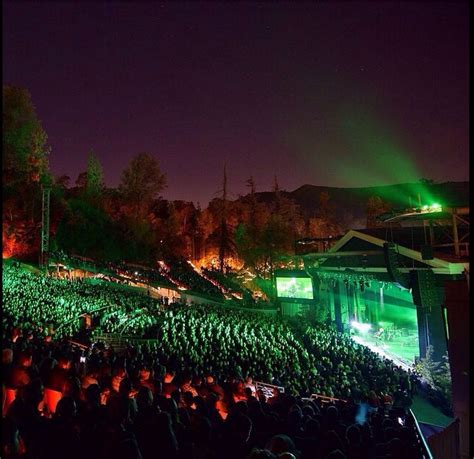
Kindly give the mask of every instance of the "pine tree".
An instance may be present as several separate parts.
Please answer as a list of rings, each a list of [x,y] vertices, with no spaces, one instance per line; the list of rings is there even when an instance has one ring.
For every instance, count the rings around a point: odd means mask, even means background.
[[[103,169],[101,163],[99,159],[91,149],[88,158],[86,190],[88,197],[98,197],[102,191],[103,185]]]
[[[432,345],[427,347],[427,348],[425,357],[420,359],[416,366],[416,370],[422,377],[432,388],[436,390],[438,389],[437,382],[437,375],[440,370],[440,362],[433,360],[433,354],[434,350]]]
[[[223,182],[222,196],[221,205],[221,218],[219,234],[219,269],[223,274],[225,270],[225,261],[226,257],[227,257],[235,252],[235,244],[232,238],[231,232],[228,226],[227,219],[228,219],[227,180],[226,165],[224,165]]]

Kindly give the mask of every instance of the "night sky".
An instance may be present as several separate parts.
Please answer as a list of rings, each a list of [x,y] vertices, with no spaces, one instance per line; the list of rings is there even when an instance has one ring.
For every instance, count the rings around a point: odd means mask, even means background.
[[[341,187],[380,185],[422,177],[438,180],[468,180],[468,3],[406,2],[398,4],[328,2],[303,4],[169,3],[37,3],[3,2],[3,59],[4,83],[28,88],[52,148],[49,162],[55,175],[68,174],[73,184],[78,174],[86,168],[88,150],[93,149],[103,163],[107,185],[117,186],[121,172],[134,155],[145,150],[158,158],[169,182],[164,198],[192,200],[205,206],[221,186],[222,167],[227,162],[231,198],[246,192],[244,181],[253,173],[259,190],[269,190],[276,174],[282,189],[292,190],[306,183]],[[389,155],[399,156],[396,171]]]

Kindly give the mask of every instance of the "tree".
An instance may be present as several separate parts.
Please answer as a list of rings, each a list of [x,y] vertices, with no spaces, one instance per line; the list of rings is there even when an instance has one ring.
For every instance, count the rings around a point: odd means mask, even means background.
[[[239,203],[241,218],[236,226],[235,235],[235,240],[237,252],[239,256],[244,262],[246,266],[252,268],[255,272],[262,261],[262,237],[265,227],[271,216],[271,212],[264,203],[259,202],[256,192],[256,184],[252,175],[246,182],[247,187],[251,190],[247,196],[241,198],[235,204]]]
[[[320,193],[319,200],[319,214],[322,219],[329,220],[333,218],[333,211],[334,211],[333,207],[330,203],[330,196],[328,192],[324,191]]]
[[[61,188],[63,189],[67,189],[69,187],[71,178],[70,177],[70,176],[64,174],[55,178],[55,184]]]
[[[244,223],[240,223],[236,228],[235,233],[235,245],[237,253],[246,266],[251,268],[255,271],[257,268],[258,264],[261,260],[262,252],[259,242],[257,245],[253,237],[250,226]]]
[[[235,244],[231,236],[231,232],[229,229],[227,222],[228,213],[227,192],[227,180],[226,165],[224,165],[223,178],[222,200],[221,221],[219,231],[219,268],[222,273],[225,271],[225,258],[235,252]]]
[[[132,159],[126,169],[123,171],[119,188],[132,208],[135,217],[147,212],[152,201],[159,197],[159,193],[166,187],[166,175],[162,172],[158,161],[154,157],[147,153],[140,153]]]
[[[182,244],[183,230],[179,220],[179,215],[177,211],[174,203],[170,201],[167,207],[167,213],[166,218],[163,225],[165,230],[164,243],[165,241],[164,247],[166,250],[165,256],[182,256],[185,254],[178,251],[185,244]]]
[[[84,199],[76,198],[72,198],[68,200],[64,215],[59,224],[57,232],[54,239],[59,249],[64,250],[69,253],[73,253],[103,259],[107,259],[117,250],[113,248],[116,233],[113,223],[108,215],[102,210],[92,205]],[[124,248],[128,244],[122,244]]]
[[[273,191],[275,196],[275,209],[276,213],[280,213],[281,195],[279,184],[278,181],[276,174],[274,177]]]
[[[201,249],[202,241],[202,232],[199,224],[201,212],[199,202],[196,207],[193,206],[193,209],[190,215],[188,225],[189,227],[188,232],[188,236],[190,240],[191,244],[191,259],[194,261],[200,258]]]
[[[250,189],[250,193],[247,201],[249,210],[248,231],[251,243],[256,244],[259,231],[259,217],[261,214],[258,201],[256,197],[256,187],[253,175],[245,182]]]
[[[41,125],[32,102],[30,93],[25,89],[3,85],[3,182],[5,187],[19,182],[23,183],[38,182],[44,174],[48,172],[48,155],[50,150],[46,143],[47,136]]]
[[[310,237],[319,238],[326,238],[330,236],[336,236],[341,233],[341,228],[335,216],[335,211],[334,206],[330,201],[330,196],[328,192],[324,191],[320,193],[319,200],[319,206],[317,216],[309,218],[308,223],[308,230]]]
[[[89,154],[88,161],[87,171],[86,192],[89,197],[98,197],[103,187],[103,171],[102,166],[99,159],[91,149]]]
[[[87,171],[85,171],[80,173],[79,173],[77,178],[75,182],[75,185],[79,188],[85,190],[87,187]]]
[[[285,196],[279,188],[277,181],[275,177],[274,191],[275,195],[275,202],[272,213],[266,228],[267,236],[273,238],[273,244],[277,253],[286,253],[292,250],[296,236],[296,229],[301,218],[298,206],[294,201]]]
[[[367,217],[367,228],[382,226],[382,223],[377,220],[377,217],[382,214],[389,211],[392,207],[389,203],[385,202],[378,196],[371,196],[368,200],[366,209]]]
[[[3,86],[3,131],[2,172],[4,196],[3,225],[3,240],[9,243],[11,256],[27,256],[32,258],[39,247],[39,233],[38,229],[41,219],[41,183],[45,182],[49,175],[47,158],[49,153],[49,148],[46,143],[47,137],[36,114],[29,92],[21,88],[9,86]]]
[[[433,356],[434,350],[432,345],[427,347],[427,348],[425,357],[419,360],[415,367],[416,370],[434,391],[438,392],[444,399],[450,410],[452,407],[452,397],[451,374],[448,353],[446,352],[443,356],[441,361],[434,360]]]

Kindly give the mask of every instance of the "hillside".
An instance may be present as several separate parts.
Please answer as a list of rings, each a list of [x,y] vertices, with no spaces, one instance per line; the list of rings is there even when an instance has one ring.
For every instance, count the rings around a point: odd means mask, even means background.
[[[320,194],[324,192],[328,193],[330,198],[329,202],[333,206],[336,217],[343,226],[356,228],[365,226],[367,201],[372,196],[377,196],[390,203],[396,208],[406,208],[409,204],[409,196],[414,206],[420,193],[423,204],[437,202],[445,206],[469,206],[469,182],[446,182],[444,183],[431,184],[409,183],[374,187],[354,188],[337,188],[324,186],[304,185],[291,192],[281,192],[287,197],[295,201],[306,218],[315,216],[317,212]],[[270,202],[274,200],[274,192],[262,192],[257,194],[259,199],[264,202]]]

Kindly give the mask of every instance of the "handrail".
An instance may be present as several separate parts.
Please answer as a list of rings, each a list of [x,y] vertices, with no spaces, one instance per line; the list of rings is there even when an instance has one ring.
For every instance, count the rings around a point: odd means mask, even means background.
[[[72,340],[68,340],[69,343],[73,346],[79,347],[79,348],[83,350],[87,350],[88,348],[89,347],[85,345]]]
[[[426,441],[423,434],[422,435],[421,429],[417,420],[416,417],[411,409],[407,410],[414,421],[417,433],[421,440],[422,453],[424,454],[424,458],[427,459],[434,459],[434,458]]]
[[[335,398],[335,397],[328,396],[317,394],[311,394],[310,397],[310,399],[321,399],[324,403],[324,401],[331,402],[340,402],[347,403],[347,400]]]
[[[56,330],[59,330],[63,327],[70,324],[84,316],[85,314],[90,315],[91,315],[99,311],[110,308],[117,305],[110,304],[109,305],[96,309],[92,311],[84,312],[79,315],[75,317],[69,321],[59,325]]]
[[[259,381],[255,381],[254,384],[257,389],[261,387],[272,388],[276,388],[280,391],[279,392],[283,393],[285,392],[285,388],[283,386],[273,385],[275,384],[266,383]]]

